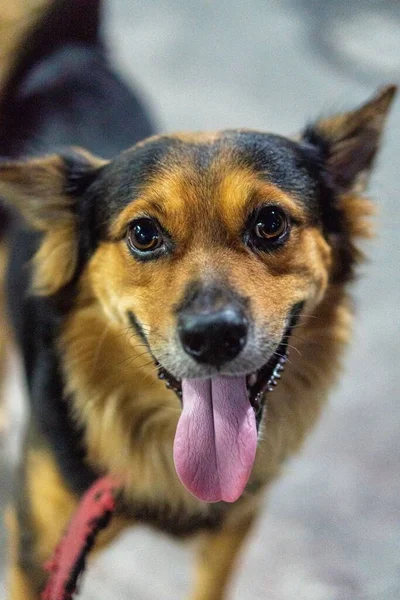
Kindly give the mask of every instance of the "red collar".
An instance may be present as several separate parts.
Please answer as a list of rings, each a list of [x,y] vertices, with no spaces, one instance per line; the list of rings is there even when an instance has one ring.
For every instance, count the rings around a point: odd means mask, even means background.
[[[82,498],[74,514],[62,539],[56,548],[52,557],[45,567],[50,574],[48,582],[42,595],[42,600],[71,600],[77,589],[80,577],[85,569],[87,556],[93,545],[99,532],[108,525],[116,509],[121,490],[121,484],[113,478],[107,476],[97,480]]]

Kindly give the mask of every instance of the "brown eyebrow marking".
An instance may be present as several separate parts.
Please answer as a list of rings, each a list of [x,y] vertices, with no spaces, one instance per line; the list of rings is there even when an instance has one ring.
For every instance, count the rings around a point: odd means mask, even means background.
[[[154,173],[141,188],[137,197],[132,196],[130,201],[110,226],[109,236],[116,241],[121,240],[130,221],[144,215],[158,217],[162,225],[169,229],[167,222],[178,231],[183,231],[185,219],[191,218],[204,224],[204,232],[218,231],[222,232],[227,230],[234,234],[242,230],[251,212],[265,204],[275,204],[280,206],[301,224],[306,222],[304,204],[297,196],[297,192],[289,192],[269,179],[268,169],[258,173],[249,166],[242,164],[230,147],[220,149],[214,156],[209,155],[207,167],[196,164],[197,154],[193,154],[193,148],[188,146],[187,151],[178,156],[174,150],[158,171]]]
[[[126,227],[133,220],[142,216],[155,217],[161,220],[165,220],[167,217],[167,212],[163,202],[161,199],[151,198],[142,198],[135,200],[133,200],[119,216],[117,220],[112,225],[110,229],[110,236],[113,241],[118,241],[125,235]]]
[[[170,209],[178,210],[185,197],[185,173],[174,165],[167,172],[165,169],[151,180],[142,190],[142,194],[137,198],[132,198],[131,202],[125,207],[111,226],[109,232],[112,239],[117,240],[123,236],[127,223],[144,213],[157,216],[162,220],[167,218],[170,214],[170,210],[167,211],[165,203],[168,199]],[[175,200],[171,204],[171,198]]]
[[[158,216],[162,218],[166,218],[167,214],[166,208],[164,203],[162,199],[154,198],[150,198],[146,201],[148,205],[148,211],[151,213],[156,213],[156,216]]]
[[[305,215],[302,205],[293,194],[288,193],[273,183],[265,180],[248,168],[236,167],[230,169],[226,169],[218,184],[219,205],[225,225],[232,231],[241,229],[251,212],[264,205],[269,204],[279,206],[285,210],[295,219],[301,223],[305,221]]]

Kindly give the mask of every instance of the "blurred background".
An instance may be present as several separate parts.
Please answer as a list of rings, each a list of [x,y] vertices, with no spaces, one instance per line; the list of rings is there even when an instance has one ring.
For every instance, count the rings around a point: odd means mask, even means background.
[[[345,363],[345,372],[318,427],[305,446],[302,454],[287,466],[285,475],[274,488],[259,524],[251,538],[232,587],[233,600],[400,600],[400,309],[400,179],[400,104],[398,100],[389,122],[386,138],[370,191],[378,206],[377,239],[367,247],[370,263],[361,269],[361,276],[353,291],[358,313],[353,341]],[[139,86],[162,131],[247,127],[291,134],[319,115],[354,106],[368,98],[379,85],[400,80],[400,3],[396,0],[240,0],[185,0],[105,0],[105,31],[114,59],[124,77]],[[82,592],[82,600],[163,600],[188,597],[192,554],[189,549],[140,527],[127,533],[89,568]],[[8,436],[0,441],[0,508],[9,500],[24,410],[17,358],[11,360],[7,392]],[[47,0],[0,0],[0,75],[27,19],[38,11]],[[0,597],[4,597],[5,531],[0,525]]]

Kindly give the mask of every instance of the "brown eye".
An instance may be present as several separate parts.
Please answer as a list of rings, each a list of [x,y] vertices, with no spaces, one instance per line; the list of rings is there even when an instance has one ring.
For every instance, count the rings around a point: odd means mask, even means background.
[[[128,245],[134,250],[138,250],[142,252],[148,252],[153,251],[160,247],[163,241],[163,238],[157,225],[151,218],[140,218],[131,223],[127,235]]]
[[[274,207],[266,207],[261,209],[257,217],[254,229],[254,233],[256,237],[262,240],[273,242],[283,238],[283,237],[288,231],[288,219],[281,209]]]

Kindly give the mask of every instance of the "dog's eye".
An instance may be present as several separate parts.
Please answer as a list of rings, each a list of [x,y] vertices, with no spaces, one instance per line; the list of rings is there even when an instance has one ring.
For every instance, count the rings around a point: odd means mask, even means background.
[[[257,215],[253,231],[253,235],[260,240],[263,240],[267,242],[276,242],[282,240],[288,232],[289,226],[288,219],[284,212],[280,208],[274,207],[264,207]]]
[[[163,239],[160,231],[156,223],[151,218],[141,218],[132,222],[128,230],[127,237],[128,243],[131,248],[144,252],[154,251],[161,246]]]

